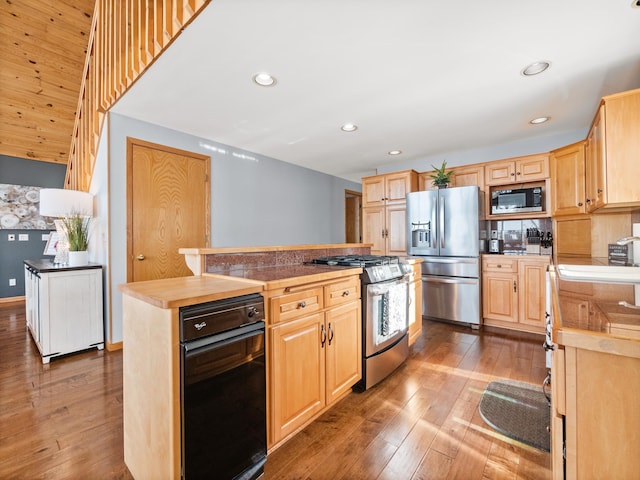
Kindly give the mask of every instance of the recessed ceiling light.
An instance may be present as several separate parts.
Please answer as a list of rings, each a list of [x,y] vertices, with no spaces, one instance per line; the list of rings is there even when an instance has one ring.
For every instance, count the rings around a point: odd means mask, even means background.
[[[391,156],[403,154],[401,150],[392,150],[388,152],[388,155],[393,155]]]
[[[274,86],[276,83],[276,78],[271,75],[267,73],[259,73],[253,76],[253,81],[257,84],[261,86]]]
[[[342,125],[341,130],[345,132],[352,132],[358,129],[358,126],[356,125],[351,123],[347,123],[347,124]]]
[[[640,8],[640,0],[633,0],[631,5],[633,9],[634,8]]]
[[[527,76],[533,76],[542,73],[550,67],[550,63],[546,61],[539,61],[531,64],[524,68],[521,72],[522,75]]]
[[[537,118],[531,119],[529,123],[532,124],[539,124],[544,123],[550,120],[551,117],[539,117]]]

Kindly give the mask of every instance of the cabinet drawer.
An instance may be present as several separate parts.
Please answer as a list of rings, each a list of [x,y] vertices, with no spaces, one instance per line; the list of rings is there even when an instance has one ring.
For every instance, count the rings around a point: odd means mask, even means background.
[[[517,273],[518,269],[518,261],[516,258],[512,258],[498,257],[494,258],[488,257],[483,257],[483,272],[496,272]]]
[[[346,303],[360,298],[360,282],[359,277],[352,277],[343,281],[326,285],[324,288],[324,294],[325,306],[329,307]]]
[[[271,321],[273,324],[293,319],[316,312],[323,309],[323,289],[321,286],[310,289],[271,298],[270,302],[271,310]]]

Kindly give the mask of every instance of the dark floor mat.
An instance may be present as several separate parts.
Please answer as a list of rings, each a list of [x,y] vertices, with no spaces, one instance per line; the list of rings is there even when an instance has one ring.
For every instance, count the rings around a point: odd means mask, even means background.
[[[550,435],[547,428],[550,424],[550,406],[540,386],[509,380],[498,380],[488,384],[483,393],[479,406],[479,411],[483,419],[492,427],[501,433],[511,438],[544,451],[550,451]]]

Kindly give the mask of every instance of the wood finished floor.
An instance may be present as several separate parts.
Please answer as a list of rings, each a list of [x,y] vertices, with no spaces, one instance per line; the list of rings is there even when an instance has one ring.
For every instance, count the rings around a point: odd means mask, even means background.
[[[540,385],[546,375],[541,337],[498,331],[475,332],[465,327],[425,321],[423,333],[414,346],[406,363],[378,386],[361,394],[352,393],[268,457],[264,479],[394,479],[550,479],[550,455],[507,439],[495,432],[482,421],[477,408],[484,386],[493,379],[508,378]],[[54,360],[48,366],[43,364],[25,326],[23,304],[0,304],[0,479],[132,479],[123,461],[122,396],[122,352],[89,351]]]

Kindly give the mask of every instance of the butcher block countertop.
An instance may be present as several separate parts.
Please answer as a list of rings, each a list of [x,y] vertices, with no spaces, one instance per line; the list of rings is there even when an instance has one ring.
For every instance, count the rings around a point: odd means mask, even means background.
[[[265,282],[221,276],[214,276],[204,275],[202,276],[182,277],[136,282],[120,285],[119,288],[122,293],[143,301],[151,305],[161,308],[168,309],[223,299],[238,296],[263,292]]]
[[[362,267],[335,267],[320,265],[294,265],[288,266],[250,269],[228,275],[212,274],[204,274],[200,276],[182,277],[136,282],[120,285],[119,288],[122,293],[143,301],[156,307],[168,309],[223,299],[270,290],[339,279],[346,276],[362,274]]]

